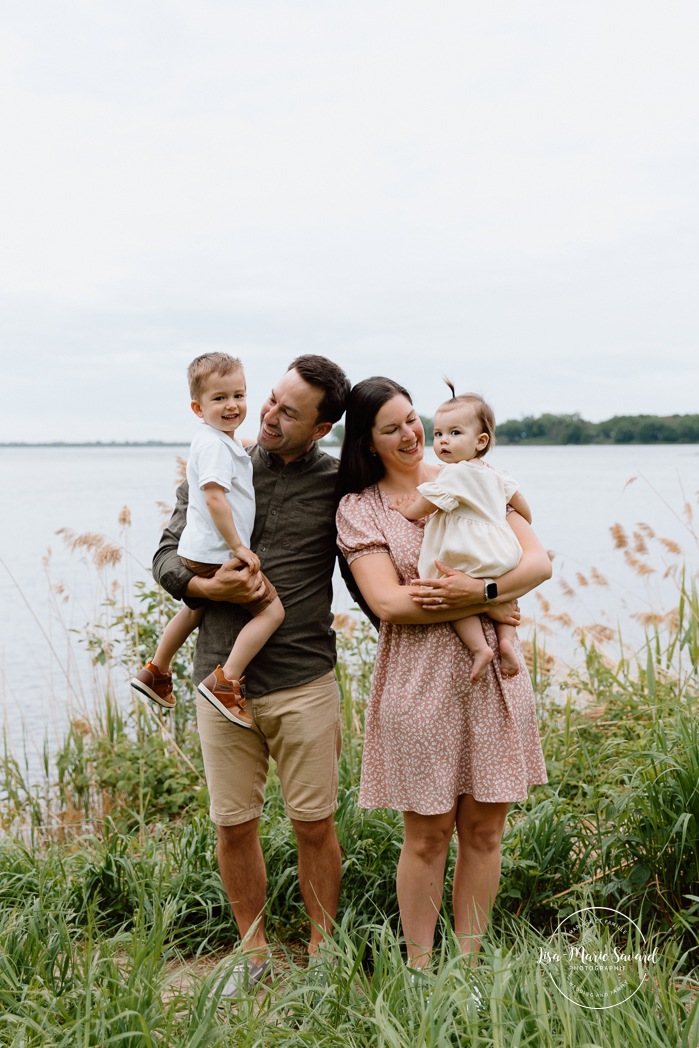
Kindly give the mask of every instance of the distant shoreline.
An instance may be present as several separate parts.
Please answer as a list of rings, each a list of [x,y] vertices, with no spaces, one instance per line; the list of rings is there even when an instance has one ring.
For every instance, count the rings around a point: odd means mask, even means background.
[[[689,446],[699,444],[699,440],[636,440],[618,441],[597,439],[593,441],[578,442],[574,441],[559,441],[543,438],[527,438],[515,440],[498,436],[497,445],[503,447],[539,447],[548,446],[552,447],[629,446],[651,446],[655,445],[674,446],[682,445]],[[78,442],[65,442],[0,442],[0,449],[23,448],[35,449],[44,448],[66,449],[71,448],[130,449],[147,448],[189,448],[190,441],[169,442],[157,441],[102,442],[98,441]],[[339,448],[342,443],[324,441],[320,443],[320,448]]]
[[[110,442],[98,441],[88,441],[80,442],[76,441],[14,442],[0,442],[0,449],[5,448],[97,448],[105,449],[114,448],[172,448],[189,447],[191,440],[184,440],[175,442],[155,441],[114,441]],[[339,442],[328,442],[322,441],[321,447],[340,447]]]
[[[30,448],[51,447],[61,448],[80,447],[118,448],[139,447],[187,447],[191,441],[184,440],[175,442],[155,441],[114,441],[110,442],[98,441],[54,441],[32,442],[0,442],[0,448],[26,447]]]

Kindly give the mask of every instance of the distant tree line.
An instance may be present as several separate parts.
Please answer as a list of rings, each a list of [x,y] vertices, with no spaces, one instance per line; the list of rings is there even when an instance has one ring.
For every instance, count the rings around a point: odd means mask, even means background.
[[[577,414],[567,415],[545,414],[537,417],[528,416],[518,420],[509,420],[497,426],[496,433],[497,440],[503,444],[521,443],[526,444],[648,444],[699,443],[699,415],[675,415],[662,417],[649,415],[619,416],[597,423],[588,422]]]
[[[607,444],[650,444],[699,443],[699,415],[653,416],[649,415],[619,416],[597,423],[587,421],[578,414],[559,415],[545,414],[536,417],[528,416],[518,420],[509,420],[496,426],[496,440],[502,444],[549,444],[556,445]],[[344,434],[344,426],[337,424],[325,442],[340,445]],[[420,415],[425,430],[426,442],[431,445],[433,438],[433,420]]]

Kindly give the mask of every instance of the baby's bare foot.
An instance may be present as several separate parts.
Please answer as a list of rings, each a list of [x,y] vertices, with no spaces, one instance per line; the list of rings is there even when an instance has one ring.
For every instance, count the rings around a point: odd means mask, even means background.
[[[475,683],[483,677],[488,667],[494,658],[494,654],[490,647],[486,646],[473,652],[473,664],[469,678],[471,682]]]
[[[513,644],[509,641],[502,641],[499,646],[500,654],[501,668],[503,676],[510,677],[517,675],[520,669],[519,661]]]

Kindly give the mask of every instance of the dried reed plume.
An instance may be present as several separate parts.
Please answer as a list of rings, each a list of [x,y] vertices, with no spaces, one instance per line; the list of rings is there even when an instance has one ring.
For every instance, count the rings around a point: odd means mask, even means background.
[[[572,629],[574,625],[574,621],[571,616],[564,612],[553,614],[548,617],[552,620],[567,629]]]
[[[359,620],[354,616],[343,612],[339,612],[334,615],[333,624],[333,629],[337,632],[344,633],[349,639],[353,636],[356,630]]]
[[[648,547],[643,534],[639,531],[633,531],[634,545],[634,551],[641,556],[647,556],[648,552]]]
[[[628,549],[624,551],[624,558],[627,564],[637,575],[644,576],[656,573],[656,569],[632,555]]]
[[[675,556],[681,556],[683,552],[681,546],[673,540],[662,537],[661,536],[658,540],[669,553]]]
[[[176,481],[179,486],[186,478],[187,460],[179,455],[176,459],[177,466],[176,473]]]
[[[536,651],[536,660],[538,672],[550,675],[554,668],[555,661],[553,657],[537,646]],[[534,658],[534,647],[531,642],[526,640],[521,643],[522,652],[528,671],[533,673],[535,659]]]
[[[584,574],[580,572],[576,572],[576,578],[580,586],[587,587],[589,584],[588,580]]]
[[[594,583],[599,586],[607,586],[609,585],[605,577],[593,566],[590,570],[590,576],[593,582]]]
[[[628,547],[629,543],[628,537],[624,529],[620,523],[616,523],[609,528],[614,542],[614,549],[624,549]]]
[[[565,579],[559,577],[558,581],[558,585],[565,597],[570,598],[574,598],[576,595],[575,591]]]
[[[125,505],[122,508],[119,514],[118,521],[119,526],[124,527],[131,527],[131,512],[129,507]]]
[[[655,532],[651,526],[644,522],[641,522],[637,524],[638,529],[649,539],[654,539],[656,536]]]
[[[173,507],[164,501],[157,500],[156,505],[160,512],[163,526],[167,524],[173,512]]]
[[[60,536],[67,547],[73,552],[83,550],[91,555],[93,562],[98,569],[108,566],[114,566],[120,562],[123,552],[122,547],[110,542],[102,534],[91,532],[77,534],[70,528],[60,528],[55,533]]]
[[[599,644],[607,643],[614,639],[616,635],[614,630],[601,624],[594,624],[580,628],[579,632],[583,635],[590,635],[595,642]]]
[[[657,627],[664,624],[676,629],[679,625],[679,616],[676,609],[667,613],[655,612],[636,612],[631,614],[631,618],[638,622],[645,627]]]

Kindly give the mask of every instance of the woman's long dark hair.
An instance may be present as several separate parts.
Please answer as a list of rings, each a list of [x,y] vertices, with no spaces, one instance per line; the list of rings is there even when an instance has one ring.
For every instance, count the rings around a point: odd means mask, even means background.
[[[338,501],[347,493],[358,493],[377,482],[383,477],[385,470],[380,458],[369,450],[371,439],[371,431],[378,413],[384,404],[397,395],[403,395],[412,405],[412,398],[406,389],[392,380],[383,376],[374,376],[358,383],[351,389],[347,402],[345,418],[345,430],[340,457],[336,491]]]

